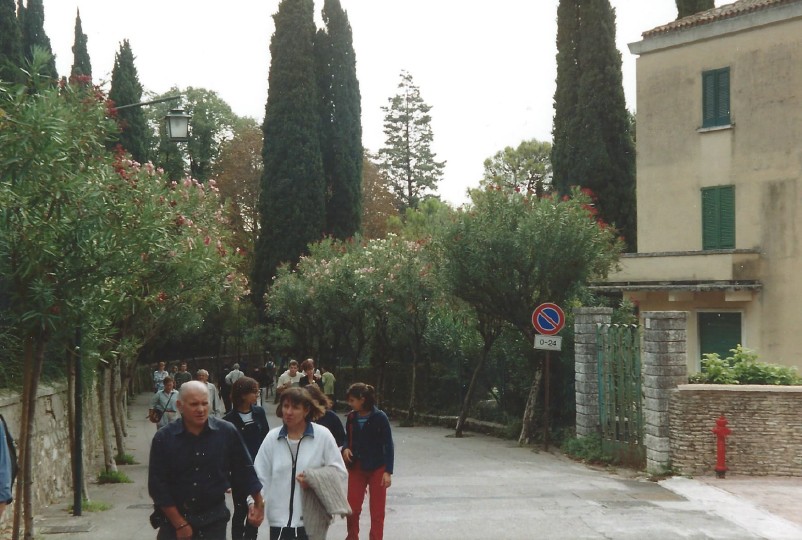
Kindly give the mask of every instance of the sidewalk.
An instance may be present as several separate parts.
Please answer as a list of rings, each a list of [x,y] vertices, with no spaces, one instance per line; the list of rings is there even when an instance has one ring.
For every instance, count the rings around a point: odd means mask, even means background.
[[[616,538],[729,538],[802,539],[802,478],[772,477],[672,477],[657,484],[593,470],[558,455],[519,448],[514,443],[474,433],[463,439],[454,439],[446,429],[433,427],[401,428],[392,423],[396,448],[396,483],[388,494],[386,540],[426,537],[444,540],[482,538]],[[89,484],[91,499],[114,505],[111,510],[72,517],[67,511],[69,500],[41,511],[36,520],[36,538],[47,540],[152,540],[156,533],[147,522],[153,506],[147,492],[147,465],[150,443],[156,427],[145,419],[149,395],[142,394],[131,404],[127,450],[139,463],[120,467],[134,483],[110,485]],[[345,520],[337,519],[330,529],[329,538],[345,538]],[[362,516],[362,536],[366,538],[370,519],[366,510]],[[267,538],[267,531],[260,531],[260,539]],[[270,415],[271,426],[279,420]]]

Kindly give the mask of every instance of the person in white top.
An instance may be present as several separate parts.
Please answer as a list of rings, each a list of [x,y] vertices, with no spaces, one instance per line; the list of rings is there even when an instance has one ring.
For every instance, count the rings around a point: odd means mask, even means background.
[[[321,405],[315,402],[304,388],[287,388],[280,396],[277,414],[283,421],[282,426],[271,429],[262,443],[254,461],[256,473],[263,487],[262,492],[265,502],[265,517],[270,527],[270,539],[285,538],[307,539],[307,534],[304,528],[304,515],[302,490],[308,488],[305,478],[305,471],[330,466],[335,468],[344,482],[347,477],[345,465],[335,441],[328,429],[312,422],[325,412]]]
[[[208,371],[204,369],[201,369],[196,372],[196,379],[207,386],[209,397],[209,414],[217,418],[222,417],[223,411],[220,395],[216,386],[212,383],[208,381],[209,377]]]
[[[281,392],[291,387],[300,387],[300,381],[303,375],[299,370],[299,363],[293,359],[288,363],[288,370],[283,373],[278,379],[276,393],[277,395],[276,402],[278,402],[278,396],[280,396]]]

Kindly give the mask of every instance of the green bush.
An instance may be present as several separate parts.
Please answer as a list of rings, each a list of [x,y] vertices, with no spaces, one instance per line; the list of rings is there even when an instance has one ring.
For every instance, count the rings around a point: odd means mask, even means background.
[[[133,455],[129,454],[121,454],[114,457],[116,465],[127,465],[138,464],[135,460]]]
[[[83,499],[81,507],[82,511],[91,512],[96,512],[105,511],[114,508],[112,504],[100,501]],[[73,505],[70,505],[66,512],[73,514]]]
[[[574,459],[588,463],[599,464],[610,464],[613,460],[613,456],[603,451],[601,435],[593,435],[593,436],[566,438],[563,442],[561,449],[565,454]]]
[[[731,349],[732,355],[722,360],[717,353],[705,354],[701,362],[702,366],[702,371],[689,377],[690,383],[713,384],[744,384],[767,385],[794,385],[802,383],[802,379],[797,372],[796,368],[776,365],[758,361],[756,353],[739,345],[735,349]]]

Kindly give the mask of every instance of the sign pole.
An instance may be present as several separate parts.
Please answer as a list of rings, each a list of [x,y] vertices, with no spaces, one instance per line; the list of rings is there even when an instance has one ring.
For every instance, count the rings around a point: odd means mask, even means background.
[[[544,395],[544,418],[543,422],[544,426],[544,450],[548,452],[549,446],[550,433],[549,426],[549,413],[550,391],[550,351],[546,350],[544,373],[545,382]]]

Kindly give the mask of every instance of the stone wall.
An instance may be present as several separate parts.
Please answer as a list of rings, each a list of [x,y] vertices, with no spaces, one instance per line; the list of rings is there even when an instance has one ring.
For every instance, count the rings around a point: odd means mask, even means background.
[[[72,481],[70,443],[68,423],[68,405],[66,384],[52,386],[41,386],[38,391],[32,448],[34,513],[43,507],[70,496],[72,492]],[[100,437],[100,422],[96,396],[94,388],[85,388],[84,419],[84,471],[87,478],[97,475],[97,469],[102,462],[102,445]],[[22,405],[18,394],[0,393],[0,412],[5,418],[11,432],[19,445],[20,421]],[[0,520],[0,525],[11,521],[13,513],[9,507]]]
[[[711,432],[719,415],[724,415],[732,432],[726,441],[726,464],[730,474],[802,476],[802,386],[718,385],[699,385],[683,384],[671,392],[669,408],[670,451],[673,468],[682,474],[701,475],[713,475],[716,462],[716,436]]]

